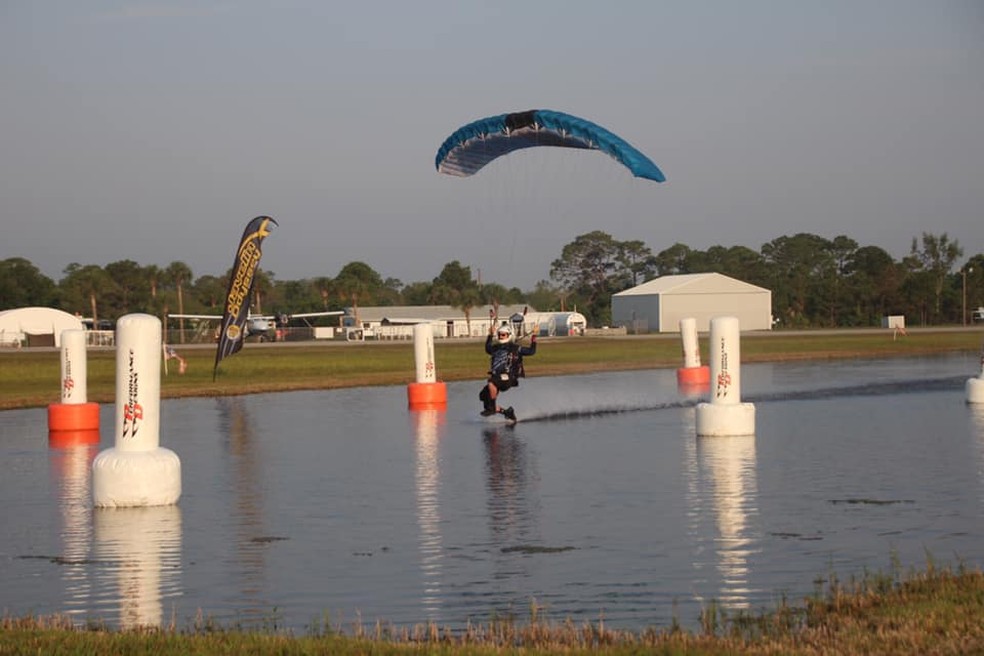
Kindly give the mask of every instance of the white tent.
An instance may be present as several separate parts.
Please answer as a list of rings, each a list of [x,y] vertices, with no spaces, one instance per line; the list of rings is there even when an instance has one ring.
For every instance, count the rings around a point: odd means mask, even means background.
[[[695,318],[698,331],[709,331],[710,319],[720,316],[738,317],[741,330],[768,330],[772,328],[771,291],[718,273],[701,273],[660,277],[612,296],[612,320],[614,325],[626,327],[630,333],[667,332],[678,332],[680,319]]]
[[[534,332],[540,336],[568,336],[583,335],[585,331],[587,322],[585,316],[579,312],[568,312],[530,312],[524,317],[523,322],[527,332]]]
[[[61,347],[61,331],[69,329],[84,329],[80,318],[66,312],[52,308],[42,307],[26,307],[0,311],[0,346],[43,345]]]

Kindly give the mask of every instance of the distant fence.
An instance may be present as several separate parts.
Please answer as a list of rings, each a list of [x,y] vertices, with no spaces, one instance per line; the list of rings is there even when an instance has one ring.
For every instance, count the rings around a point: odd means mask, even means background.
[[[92,347],[110,347],[115,346],[115,331],[111,330],[86,330],[86,345]]]
[[[626,327],[622,326],[620,327],[588,328],[585,329],[584,334],[586,336],[622,336],[627,335],[627,331]]]
[[[283,342],[306,341],[315,339],[315,330],[310,327],[290,327],[267,331],[261,334],[254,333],[247,336],[246,342]],[[179,329],[167,329],[164,338],[167,344],[215,344],[218,340],[218,333],[214,328],[207,330],[201,330],[187,329],[183,331]]]

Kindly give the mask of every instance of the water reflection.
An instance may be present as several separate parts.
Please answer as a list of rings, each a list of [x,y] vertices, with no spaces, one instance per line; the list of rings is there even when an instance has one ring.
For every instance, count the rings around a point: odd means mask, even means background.
[[[234,541],[238,562],[241,567],[241,576],[237,577],[239,584],[239,597],[247,615],[260,615],[263,609],[271,607],[264,595],[265,585],[267,543],[272,539],[264,530],[264,496],[262,482],[261,459],[250,413],[247,408],[247,399],[240,397],[217,398],[219,422],[228,461],[231,466],[231,514],[237,535]]]
[[[415,430],[415,487],[421,573],[424,587],[421,599],[422,606],[428,620],[440,619],[440,609],[443,548],[441,529],[440,494],[440,464],[439,447],[445,427],[445,412],[433,409],[411,411]]]
[[[94,536],[94,556],[100,567],[96,572],[99,593],[97,601],[107,610],[119,605],[118,615],[120,627],[125,629],[150,626],[159,628],[164,622],[164,600],[181,596],[181,514],[177,505],[152,507],[96,509],[93,514]]]
[[[515,549],[523,550],[541,542],[536,530],[540,524],[537,517],[534,493],[530,490],[531,480],[535,480],[532,463],[525,444],[511,427],[484,428],[482,432],[485,455],[488,519],[494,567],[492,575],[494,581],[507,581],[513,577],[526,578],[530,574],[527,568],[534,562],[527,558],[515,558],[508,555]]]
[[[691,431],[690,438],[694,443],[686,450],[691,461],[686,469],[690,477],[688,487],[690,524],[694,539],[701,547],[695,551],[694,568],[699,571],[706,562],[705,550],[710,548],[713,564],[721,579],[720,588],[715,597],[723,606],[731,608],[747,608],[755,591],[750,585],[750,557],[760,550],[753,525],[758,512],[757,499],[755,436],[697,436]],[[714,530],[708,530],[705,523],[711,515],[714,519]]]
[[[79,445],[50,450],[50,463],[52,475],[57,491],[61,519],[62,559],[62,577],[65,583],[65,595],[66,613],[72,616],[83,615],[86,611],[91,597],[91,583],[88,572],[88,564],[92,540],[90,471],[92,462],[99,448],[98,444]]]
[[[974,403],[968,405],[976,450],[978,458],[977,470],[980,493],[980,499],[984,502],[984,404],[978,404]]]
[[[678,394],[685,400],[696,402],[707,399],[710,388],[709,382],[678,382]]]

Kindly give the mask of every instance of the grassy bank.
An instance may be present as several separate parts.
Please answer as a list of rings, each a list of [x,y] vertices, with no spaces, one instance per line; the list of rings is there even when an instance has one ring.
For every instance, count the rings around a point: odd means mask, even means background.
[[[728,614],[710,604],[702,613],[700,631],[692,632],[675,627],[629,632],[608,629],[601,623],[550,622],[540,619],[534,606],[528,622],[495,621],[456,632],[431,624],[399,629],[383,625],[343,627],[318,626],[302,637],[275,632],[244,632],[203,623],[187,630],[168,628],[116,631],[94,626],[76,628],[65,618],[5,618],[0,624],[0,654],[204,654],[453,654],[457,655],[516,654],[690,654],[694,655],[749,654],[954,654],[984,653],[984,576],[980,571],[937,569],[930,563],[926,570],[906,576],[870,575],[844,583],[832,576],[815,595],[799,605],[782,604],[769,612]]]
[[[163,397],[206,396],[410,383],[414,378],[414,356],[411,342],[321,343],[293,344],[248,344],[241,352],[223,361],[216,381],[211,380],[215,349],[211,346],[177,347],[188,362],[188,373],[178,376],[174,365],[162,382]],[[980,351],[983,332],[973,329],[909,330],[909,335],[896,339],[886,330],[755,333],[742,337],[742,362],[797,359],[865,358]],[[653,336],[560,338],[540,339],[538,354],[527,362],[528,377],[603,371],[679,367],[682,361],[679,335]],[[0,350],[0,408],[41,407],[59,400],[60,363],[57,350]],[[488,364],[481,342],[470,340],[438,340],[434,348],[439,379],[446,381],[482,379]],[[115,391],[115,350],[99,349],[88,352],[88,400],[102,403],[113,402]],[[706,363],[707,337],[701,338],[702,357]]]

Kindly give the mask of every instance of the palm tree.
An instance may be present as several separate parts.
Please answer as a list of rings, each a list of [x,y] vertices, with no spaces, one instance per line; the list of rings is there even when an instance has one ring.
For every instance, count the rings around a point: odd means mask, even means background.
[[[253,284],[253,293],[255,310],[257,314],[262,314],[262,299],[267,296],[273,287],[273,280],[274,276],[273,272],[268,272],[258,268],[254,271]]]
[[[158,296],[158,291],[163,273],[159,266],[151,264],[140,268],[142,277],[150,296],[147,305],[153,312],[161,315],[161,319],[166,327],[166,303],[162,303]]]
[[[99,300],[113,284],[112,278],[99,265],[88,265],[82,266],[77,263],[71,263],[64,271],[65,277],[61,282],[62,287],[71,295],[75,296],[81,302],[88,302],[94,328],[98,326],[98,304]]]
[[[455,301],[451,306],[456,308],[461,309],[465,316],[468,336],[472,336],[470,323],[471,315],[471,310],[482,303],[483,299],[480,288],[475,283],[461,290],[458,290]]]
[[[183,291],[185,284],[190,283],[193,277],[191,269],[185,263],[178,261],[174,261],[168,265],[163,274],[164,279],[168,281],[175,289],[177,294],[178,310],[178,314],[184,314],[184,308]],[[184,319],[179,319],[179,338],[181,343],[185,342],[184,323]]]
[[[323,310],[327,311],[329,307],[329,300],[333,286],[333,280],[328,277],[318,277],[312,280],[312,284],[322,300]]]
[[[432,295],[436,299],[462,311],[465,316],[468,334],[471,335],[470,321],[471,315],[471,309],[482,303],[482,294],[479,286],[473,279],[470,267],[462,265],[457,259],[445,265],[437,278],[433,279]]]
[[[157,265],[148,265],[143,268],[143,274],[149,286],[150,294],[152,299],[156,300],[158,289],[163,272]]]

